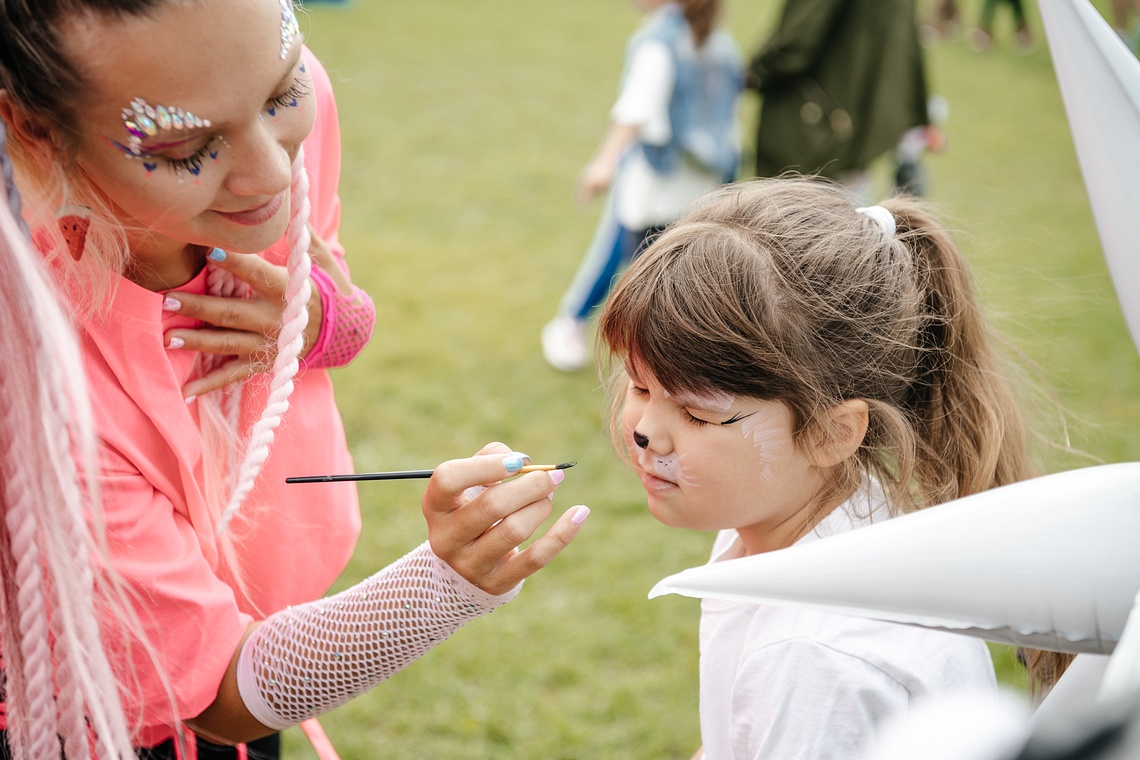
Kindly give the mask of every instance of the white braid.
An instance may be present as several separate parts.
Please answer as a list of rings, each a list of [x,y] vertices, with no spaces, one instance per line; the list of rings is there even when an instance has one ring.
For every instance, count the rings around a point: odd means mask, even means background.
[[[311,293],[310,273],[311,269],[310,248],[308,184],[303,148],[299,147],[293,166],[291,190],[291,215],[287,232],[287,241],[290,248],[287,261],[288,279],[285,292],[286,303],[282,319],[283,323],[277,338],[277,353],[273,365],[266,405],[260,417],[252,427],[231,496],[218,521],[216,533],[223,533],[253,487],[256,478],[269,454],[275,431],[289,407],[288,399],[293,390],[293,379],[299,368],[299,358],[304,346],[304,333],[308,320],[308,303]]]

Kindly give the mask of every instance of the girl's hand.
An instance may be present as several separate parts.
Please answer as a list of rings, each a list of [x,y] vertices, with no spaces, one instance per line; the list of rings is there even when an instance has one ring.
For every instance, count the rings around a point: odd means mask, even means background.
[[[485,447],[474,457],[445,462],[436,468],[423,499],[423,511],[428,524],[430,545],[435,554],[471,583],[492,595],[507,593],[524,579],[545,566],[574,539],[589,511],[584,505],[571,508],[543,535],[525,549],[518,549],[552,513],[551,497],[562,471],[528,473],[500,483],[528,461],[524,455],[513,453],[505,444],[493,443]]]
[[[612,182],[616,168],[614,164],[605,159],[595,159],[585,166],[579,178],[575,191],[575,200],[579,203],[586,203],[606,191]]]
[[[284,293],[288,278],[286,267],[271,264],[259,255],[227,252],[222,260],[213,260],[214,264],[250,286],[252,294],[249,299],[175,293],[167,294],[163,308],[205,322],[211,326],[198,329],[176,328],[165,333],[166,346],[232,357],[206,375],[191,381],[183,387],[184,398],[191,398],[223,387],[269,369],[276,356],[276,341],[285,304]],[[309,318],[304,335],[303,357],[318,339],[322,316],[320,295],[314,287],[308,302]]]

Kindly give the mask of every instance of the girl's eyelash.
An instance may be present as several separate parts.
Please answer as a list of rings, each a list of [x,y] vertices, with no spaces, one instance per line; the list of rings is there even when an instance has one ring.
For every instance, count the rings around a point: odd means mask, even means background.
[[[689,422],[697,426],[698,427],[702,427],[711,424],[709,421],[698,418],[692,415],[688,410],[684,410],[685,415]]]
[[[293,83],[287,91],[281,95],[271,98],[268,103],[270,108],[279,108],[294,107],[297,105],[297,101],[309,94],[311,90],[309,83],[296,76]]]

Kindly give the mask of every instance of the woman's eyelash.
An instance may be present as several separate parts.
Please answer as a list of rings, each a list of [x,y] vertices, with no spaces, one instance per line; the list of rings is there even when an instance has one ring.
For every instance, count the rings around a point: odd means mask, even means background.
[[[203,165],[203,160],[209,151],[214,139],[212,138],[200,148],[190,155],[184,158],[178,159],[167,158],[165,159],[174,171],[179,174],[183,171],[189,172],[191,175],[196,176],[200,173]]]
[[[299,100],[308,95],[311,90],[309,83],[299,78],[294,78],[293,83],[287,91],[280,95],[272,98],[268,102],[268,107],[271,113],[276,108],[296,107]]]

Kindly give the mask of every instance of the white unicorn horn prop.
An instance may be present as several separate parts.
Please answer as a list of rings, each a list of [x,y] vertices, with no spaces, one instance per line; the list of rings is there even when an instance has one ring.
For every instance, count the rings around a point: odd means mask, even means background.
[[[1140,350],[1140,251],[1136,250],[1140,235],[1140,62],[1088,0],[1039,0],[1039,8],[1094,217],[1108,265],[1133,341]]]
[[[1124,463],[1067,471],[991,490],[846,533],[768,553],[693,568],[664,579],[650,591],[650,598],[667,593],[805,608],[955,631],[994,641],[1064,652],[1110,654],[1120,637],[1140,585],[1140,463]]]

